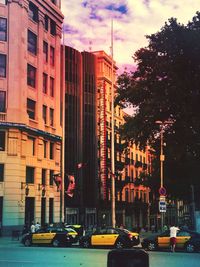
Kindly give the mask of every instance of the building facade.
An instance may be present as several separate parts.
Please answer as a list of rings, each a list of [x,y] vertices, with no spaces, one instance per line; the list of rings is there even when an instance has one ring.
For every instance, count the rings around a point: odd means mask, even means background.
[[[42,224],[60,220],[60,195],[53,181],[53,174],[61,172],[61,157],[62,127],[60,118],[61,88],[60,58],[61,44],[61,28],[63,20],[63,16],[60,10],[60,1],[44,0],[39,1],[35,0],[30,1],[26,0],[0,2],[0,21],[1,25],[0,34],[0,129],[0,221],[2,234],[6,234],[15,229],[21,230],[24,224],[30,225],[33,220],[38,221]]]
[[[124,111],[117,105],[114,110],[114,131],[115,163],[115,188],[116,210],[116,225],[125,225],[128,229],[135,228],[144,227],[149,225],[149,188],[145,184],[145,178],[148,174],[150,170],[149,152],[148,148],[142,152],[136,145],[129,144],[125,144],[120,135],[119,128],[124,122]],[[97,86],[98,90],[97,101],[98,110],[97,114],[98,128],[99,174],[100,186],[100,196],[98,214],[98,220],[100,224],[111,225],[111,174],[111,149],[111,138],[112,116],[111,112],[112,100],[111,94],[112,86],[112,79],[113,77],[114,92],[116,88],[116,74],[117,68],[115,62],[113,64],[113,76],[112,73],[112,59],[103,51],[92,52],[97,56]]]
[[[70,47],[66,46],[65,49],[65,213],[65,219],[68,224],[73,224],[80,223],[86,225],[94,225],[96,222],[96,214],[97,182],[96,178],[97,168],[96,133],[96,57],[92,54],[88,52],[80,52]],[[70,193],[70,183],[70,182],[75,184]]]

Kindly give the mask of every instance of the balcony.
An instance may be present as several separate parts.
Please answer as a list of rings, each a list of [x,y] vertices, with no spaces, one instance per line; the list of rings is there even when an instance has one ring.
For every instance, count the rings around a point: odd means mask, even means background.
[[[2,122],[6,121],[6,113],[2,112],[0,112],[0,121]]]

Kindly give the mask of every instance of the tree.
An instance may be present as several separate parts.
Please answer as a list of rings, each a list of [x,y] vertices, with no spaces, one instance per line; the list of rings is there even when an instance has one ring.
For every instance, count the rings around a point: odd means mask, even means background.
[[[147,37],[149,42],[147,47],[139,49],[134,55],[134,59],[137,64],[137,68],[135,72],[124,72],[118,79],[118,93],[116,99],[116,103],[124,107],[129,105],[133,107],[135,111],[134,115],[125,117],[126,122],[122,127],[122,132],[125,138],[145,147],[148,142],[157,152],[160,145],[160,126],[154,122],[159,120],[164,122],[169,120],[173,123],[164,127],[164,140],[167,144],[165,151],[166,158],[165,165],[167,182],[172,191],[181,185],[187,190],[189,184],[199,184],[200,155],[200,12],[185,26],[177,22],[176,18],[171,18],[158,32]]]

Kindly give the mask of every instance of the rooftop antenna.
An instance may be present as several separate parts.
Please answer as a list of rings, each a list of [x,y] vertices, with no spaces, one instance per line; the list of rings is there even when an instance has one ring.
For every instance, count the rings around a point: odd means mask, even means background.
[[[89,41],[89,52],[92,52],[92,41]]]

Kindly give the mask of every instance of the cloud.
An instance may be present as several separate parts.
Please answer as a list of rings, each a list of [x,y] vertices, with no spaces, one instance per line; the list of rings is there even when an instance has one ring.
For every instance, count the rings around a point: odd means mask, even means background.
[[[164,24],[169,18],[173,17],[177,18],[179,23],[187,24],[197,12],[199,8],[199,0],[116,0],[100,0],[102,1],[87,0],[83,1],[77,0],[71,1],[62,1],[62,11],[65,17],[64,23],[65,35],[64,40],[65,44],[71,46],[80,51],[84,50],[89,51],[90,47],[94,51],[103,50],[110,55],[111,33],[111,18],[114,18],[114,58],[118,66],[131,65],[135,65],[132,57],[139,48],[144,47],[148,44],[145,36],[159,31]]]

